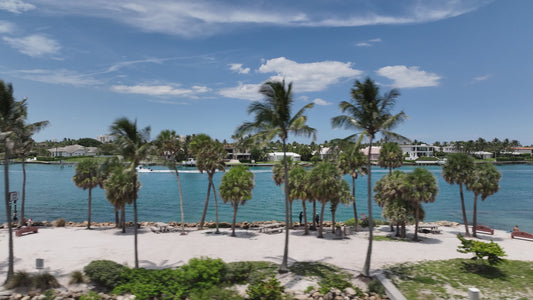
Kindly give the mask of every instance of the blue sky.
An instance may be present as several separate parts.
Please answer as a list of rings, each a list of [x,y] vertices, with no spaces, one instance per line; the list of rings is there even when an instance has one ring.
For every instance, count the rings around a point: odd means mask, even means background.
[[[172,129],[181,134],[206,133],[217,139],[230,141],[236,127],[246,120],[252,120],[245,110],[252,101],[260,100],[259,85],[268,80],[284,78],[294,86],[294,111],[312,101],[316,105],[308,114],[309,125],[318,129],[317,143],[352,134],[342,129],[331,129],[331,118],[339,114],[339,101],[349,100],[349,91],[356,79],[363,80],[368,76],[380,84],[383,92],[397,87],[401,93],[395,111],[403,110],[410,118],[395,130],[409,138],[427,142],[501,138],[517,139],[524,145],[533,144],[531,86],[533,63],[533,1],[449,0],[388,1],[384,0],[322,1],[315,0],[295,1],[182,1],[38,0],[0,0],[0,79],[13,83],[17,99],[28,97],[30,121],[50,120],[51,125],[36,136],[36,140],[91,137],[106,133],[114,120],[123,116],[137,120],[139,127],[151,126],[153,138],[163,129]]]

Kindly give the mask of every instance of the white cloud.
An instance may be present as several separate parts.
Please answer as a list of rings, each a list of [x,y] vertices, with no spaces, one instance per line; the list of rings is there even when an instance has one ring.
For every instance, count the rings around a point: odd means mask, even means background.
[[[97,85],[102,83],[91,76],[78,73],[77,72],[64,69],[54,70],[32,69],[34,70],[21,70],[10,72],[15,76],[30,80],[47,83],[54,84],[60,84],[78,86]]]
[[[219,90],[219,94],[227,98],[241,99],[246,100],[255,101],[261,99],[261,95],[259,93],[259,89],[262,84],[244,84],[240,81],[237,87],[226,88]]]
[[[344,78],[355,78],[361,75],[362,71],[352,68],[352,64],[335,61],[327,61],[308,63],[298,63],[283,57],[267,60],[257,71],[261,73],[278,73],[270,78],[273,80],[281,80],[285,79],[288,82],[293,82],[294,89],[299,92],[309,92],[325,90],[329,86],[337,83]]]
[[[230,68],[230,70],[234,71],[240,74],[248,74],[250,70],[250,68],[245,68],[241,67],[244,65],[240,64],[229,64]]]
[[[301,6],[301,2],[274,0],[266,2],[248,1],[213,1],[199,0],[193,1],[177,0],[173,1],[165,0],[153,0],[149,1],[139,0],[119,1],[98,0],[84,1],[41,0],[38,5],[56,13],[84,15],[108,19],[126,24],[144,31],[155,32],[191,37],[211,35],[220,32],[227,32],[232,29],[247,24],[265,26],[312,27],[349,27],[388,24],[405,24],[436,21],[461,15],[470,12],[492,0],[466,0],[462,1],[452,0],[404,1],[394,4],[394,8],[387,11],[380,10],[379,6],[361,5],[339,2],[326,6],[320,5],[320,9],[316,9],[315,0]],[[353,12],[355,6],[358,12]],[[10,2],[23,2],[11,0]]]
[[[16,49],[20,52],[27,55],[32,57],[36,57],[52,55],[58,54],[61,48],[61,46],[54,40],[46,37],[42,35],[36,34],[20,38],[7,37],[3,37],[3,40],[9,44],[12,47]]]
[[[332,103],[330,102],[328,102],[320,98],[317,98],[313,100],[313,104],[314,103],[317,105],[321,106],[325,106],[332,105]]]
[[[125,67],[126,67],[137,64],[144,63],[154,63],[159,64],[163,63],[166,59],[149,58],[151,59],[137,60],[120,62],[115,64],[108,68],[109,69],[105,72],[112,72],[117,71]]]
[[[0,10],[4,10],[8,11],[12,13],[19,14],[26,11],[34,9],[35,7],[34,5],[27,3],[24,2],[20,0],[0,0]]]
[[[377,74],[388,78],[394,81],[393,82],[392,86],[398,88],[412,88],[423,87],[438,86],[441,78],[437,74],[419,70],[419,67],[415,66],[411,67],[407,67],[403,65],[398,65],[394,66],[389,66],[381,68],[377,70]]]
[[[478,82],[487,80],[493,76],[490,74],[486,74],[486,75],[473,78],[472,83],[476,83]]]
[[[374,38],[376,39],[372,39],[365,41],[359,42],[355,44],[358,47],[369,47],[374,45],[374,44],[382,42],[383,41],[379,38]]]
[[[0,33],[4,33],[3,34],[7,33],[11,33],[15,30],[15,26],[12,23],[4,21],[0,21]]]
[[[125,85],[112,85],[111,90],[118,93],[129,94],[138,94],[154,96],[171,96],[184,97],[197,98],[199,94],[205,93],[209,91],[208,87],[201,86],[194,86],[190,88],[181,88],[169,85],[155,85],[142,84],[138,85],[129,86]]]

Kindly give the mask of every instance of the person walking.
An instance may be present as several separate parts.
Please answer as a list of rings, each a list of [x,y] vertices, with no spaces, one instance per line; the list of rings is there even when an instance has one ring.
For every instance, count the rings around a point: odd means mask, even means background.
[[[302,224],[303,214],[302,210],[299,214],[299,222],[301,226]]]

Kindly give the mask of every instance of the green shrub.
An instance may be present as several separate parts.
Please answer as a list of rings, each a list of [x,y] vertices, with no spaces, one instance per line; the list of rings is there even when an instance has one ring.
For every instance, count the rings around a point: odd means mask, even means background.
[[[208,289],[215,285],[219,284],[224,276],[225,264],[221,259],[201,258],[194,258],[190,260],[188,264],[182,266],[181,269],[183,272],[184,279],[188,284],[190,291]]]
[[[56,278],[52,275],[48,273],[44,273],[42,274],[38,274],[33,276],[32,280],[33,282],[32,286],[35,288],[42,290],[48,290],[46,289],[56,288],[60,287],[60,286]]]
[[[23,271],[18,271],[20,272],[15,272],[9,279],[5,285],[5,288],[9,289],[13,289],[18,288],[31,286],[32,284],[32,278],[28,273]]]
[[[368,287],[368,291],[380,295],[384,295],[385,293],[385,289],[381,282],[377,280],[373,279],[373,280],[369,282]]]
[[[191,294],[189,298],[192,300],[244,300],[244,297],[240,296],[237,291],[231,289],[227,289],[216,287],[209,288],[211,289],[201,291],[197,291]]]
[[[282,293],[283,295],[284,288],[276,278],[273,275],[270,279],[257,281],[249,285],[246,291],[248,295],[250,300],[278,300],[282,299]]]
[[[70,273],[70,279],[69,284],[78,284],[87,282],[87,280],[83,273],[80,271],[74,271]]]
[[[43,292],[44,297],[45,296],[44,300],[51,300],[56,298],[55,291],[52,289],[50,289]]]
[[[491,239],[490,243],[475,240],[465,239],[461,234],[457,234],[457,238],[461,241],[462,245],[458,246],[457,251],[463,253],[473,253],[476,255],[471,259],[484,261],[484,257],[487,257],[487,260],[490,265],[496,265],[504,261],[502,257],[506,255],[502,248],[496,243],[494,243]]]
[[[101,300],[102,298],[99,294],[93,291],[89,291],[88,294],[84,294],[80,296],[79,300]]]
[[[319,290],[322,294],[326,294],[328,292],[333,288],[343,291],[347,288],[350,287],[355,289],[355,287],[348,281],[344,278],[348,275],[340,273],[330,273],[321,278],[319,282]]]
[[[233,284],[241,284],[246,282],[249,276],[253,269],[252,263],[244,261],[239,262],[235,262],[226,264],[225,268],[225,272],[224,281]]]
[[[115,262],[108,260],[95,260],[90,263],[84,267],[84,273],[88,276],[90,280],[98,286],[107,290],[111,290],[115,287],[120,284],[120,277],[121,273],[129,268]]]

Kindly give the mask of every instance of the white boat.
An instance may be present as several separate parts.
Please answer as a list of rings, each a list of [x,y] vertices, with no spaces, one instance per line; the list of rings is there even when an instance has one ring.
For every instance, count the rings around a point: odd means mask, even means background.
[[[185,166],[196,166],[196,160],[193,158],[188,158],[188,160],[186,161],[182,161],[182,165]]]

